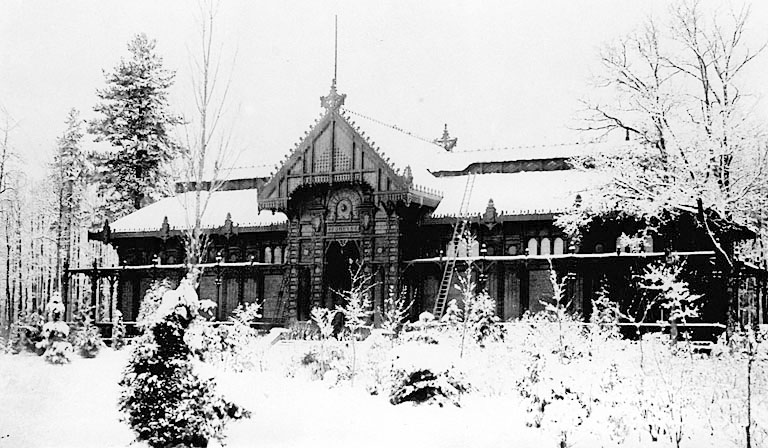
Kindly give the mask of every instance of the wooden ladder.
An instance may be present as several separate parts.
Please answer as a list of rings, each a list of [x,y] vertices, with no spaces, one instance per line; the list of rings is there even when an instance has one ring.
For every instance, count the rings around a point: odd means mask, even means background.
[[[285,323],[284,315],[285,297],[286,293],[290,296],[291,271],[292,267],[291,262],[298,254],[295,245],[291,243],[295,236],[291,234],[294,229],[294,227],[289,217],[288,221],[287,238],[287,243],[285,252],[283,254],[283,275],[281,284],[279,288],[275,313],[271,320],[273,324],[281,324]]]
[[[444,313],[448,296],[452,285],[459,245],[465,233],[468,223],[468,211],[469,203],[473,189],[476,174],[473,173],[468,176],[459,210],[459,215],[453,229],[453,233],[449,247],[446,263],[437,296],[435,302],[433,313],[436,319],[440,319]]]

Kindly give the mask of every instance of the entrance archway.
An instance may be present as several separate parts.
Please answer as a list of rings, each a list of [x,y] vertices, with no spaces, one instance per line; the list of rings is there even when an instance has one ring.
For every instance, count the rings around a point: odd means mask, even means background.
[[[359,251],[357,245],[354,241],[347,241],[343,244],[338,241],[332,241],[327,247],[325,255],[325,278],[324,282],[325,300],[326,307],[331,308],[341,304],[341,298],[337,292],[349,290],[351,286],[351,274],[350,267],[354,268],[353,263],[359,262],[360,258]]]

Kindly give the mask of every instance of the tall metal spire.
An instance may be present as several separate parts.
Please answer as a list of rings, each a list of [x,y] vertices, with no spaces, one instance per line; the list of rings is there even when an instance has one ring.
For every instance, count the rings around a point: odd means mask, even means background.
[[[337,76],[337,60],[338,38],[338,17],[339,16],[335,15],[335,25],[334,48],[334,71],[333,82],[334,86],[336,84]]]
[[[321,106],[326,109],[327,112],[336,111],[343,105],[347,94],[339,94],[336,89],[337,79],[337,72],[338,26],[338,17],[335,15],[334,53],[334,73],[329,94],[325,96],[321,97]]]

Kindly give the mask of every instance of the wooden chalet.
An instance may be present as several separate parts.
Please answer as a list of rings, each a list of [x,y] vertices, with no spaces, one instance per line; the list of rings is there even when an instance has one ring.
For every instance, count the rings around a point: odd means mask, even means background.
[[[606,181],[591,173],[569,169],[569,157],[609,148],[610,144],[598,143],[478,150],[466,149],[445,130],[442,137],[431,142],[347,110],[334,82],[328,95],[322,97],[322,115],[272,174],[263,167],[235,169],[225,173],[227,183],[212,194],[202,224],[212,237],[199,287],[200,296],[218,302],[218,319],[225,319],[239,303],[262,302],[265,321],[284,323],[308,320],[312,306],[332,307],[340,302],[336,292],[350,286],[349,261],[361,262],[377,283],[372,296],[377,311],[390,290],[401,291],[416,301],[412,313],[441,310],[454,291],[455,274],[472,261],[480,283],[497,301],[498,315],[506,321],[542,308],[541,299],[551,295],[550,262],[561,275],[569,274],[569,292],[575,309],[589,315],[592,298],[606,275],[619,283],[628,271],[676,252],[707,279],[694,287],[708,295],[708,321],[722,321],[727,283],[718,274],[710,246],[674,245],[674,239],[649,238],[640,250],[629,254],[615,244],[624,229],[619,225],[591,234],[577,247],[553,223],[554,217]],[[117,248],[121,265],[70,269],[70,275],[89,275],[95,284],[106,281],[110,288],[94,288],[93,300],[111,300],[110,309],[120,309],[126,321],[135,320],[141,300],[154,278],[180,279],[185,270],[182,231],[191,221],[192,193],[180,192],[177,196],[161,200],[112,223],[94,237]],[[455,234],[467,227],[478,241],[470,247],[454,244]],[[755,288],[763,305],[764,281]],[[767,318],[764,307],[757,313],[762,323]]]

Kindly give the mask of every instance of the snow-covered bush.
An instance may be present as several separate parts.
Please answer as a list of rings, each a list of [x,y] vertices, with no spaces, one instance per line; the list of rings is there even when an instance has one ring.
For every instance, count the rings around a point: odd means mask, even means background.
[[[314,307],[310,312],[311,319],[318,327],[321,340],[325,340],[331,337],[334,331],[333,322],[335,316],[338,311],[320,307]]]
[[[154,314],[145,320],[144,333],[134,346],[129,363],[120,381],[121,391],[119,405],[126,421],[136,433],[138,441],[144,441],[154,448],[177,446],[205,447],[211,439],[222,439],[225,425],[229,420],[249,417],[249,413],[216,393],[214,379],[202,378],[194,371],[192,353],[185,339],[185,334],[191,323],[198,318],[201,307],[194,286],[197,275],[193,273],[183,280],[176,290],[166,290]]]
[[[121,311],[116,310],[113,318],[112,327],[112,349],[118,350],[122,349],[126,344],[126,328]]]
[[[383,302],[380,312],[382,321],[380,327],[390,333],[392,337],[397,338],[404,325],[408,318],[408,315],[413,304],[413,300],[408,300],[404,291],[396,294],[394,286],[390,286],[388,293]]]
[[[310,379],[323,381],[332,386],[338,384],[339,382],[351,379],[352,375],[350,361],[346,356],[342,343],[336,342],[329,342],[322,346],[313,345],[300,356],[294,364],[298,364],[304,371],[308,372]]]
[[[496,309],[495,300],[485,291],[476,292],[477,284],[472,278],[472,265],[470,264],[464,272],[458,275],[458,284],[453,286],[461,292],[461,301],[455,299],[449,300],[445,313],[441,319],[441,323],[445,324],[445,331],[458,334],[461,356],[463,356],[465,344],[468,337],[482,348],[489,341],[498,341],[504,339],[504,328],[499,325],[500,320],[496,315]]]
[[[154,319],[156,315],[156,311],[160,305],[163,295],[168,291],[173,290],[173,286],[170,280],[166,278],[153,281],[140,303],[138,315],[136,321],[139,328],[144,328],[155,324]]]
[[[361,337],[360,330],[364,328],[369,328],[370,320],[373,313],[371,297],[371,291],[377,284],[372,281],[373,276],[364,272],[363,264],[359,264],[355,272],[350,268],[351,282],[350,289],[342,292],[338,292],[343,302],[342,306],[337,305],[336,309],[338,312],[336,317],[342,316],[344,326],[348,331],[352,351],[351,366],[351,378],[353,385],[356,371],[357,358],[356,347],[356,340]]]
[[[37,344],[43,340],[43,326],[45,322],[45,316],[35,311],[33,312],[24,312],[17,321],[12,324],[9,342],[13,353],[19,353],[23,350],[30,351],[42,355],[43,351],[37,348]]]
[[[489,341],[499,341],[504,339],[504,328],[498,324],[500,320],[496,314],[496,302],[486,291],[482,291],[473,298],[473,303],[470,309],[468,319],[471,325],[471,333],[475,341],[482,347]]]
[[[395,405],[407,402],[417,404],[424,403],[442,406],[449,404],[460,406],[460,395],[470,390],[470,385],[452,352],[439,346],[421,344],[414,342],[408,342],[394,349],[394,358],[392,362],[392,377],[390,395],[390,402]]]
[[[441,323],[437,321],[432,313],[425,311],[420,314],[418,320],[415,322],[407,324],[404,327],[405,333],[403,338],[405,342],[418,342],[426,344],[438,344],[439,340],[441,337]]]
[[[58,293],[54,293],[46,307],[46,311],[48,316],[48,320],[43,326],[42,334],[44,339],[37,343],[37,348],[44,351],[44,359],[51,364],[63,364],[71,362],[73,351],[72,345],[68,340],[70,329],[68,325],[62,320],[64,315],[65,309]]]
[[[94,325],[88,309],[82,309],[75,321],[74,331],[72,331],[70,339],[74,348],[78,354],[86,358],[93,358],[98,355],[99,351],[104,345],[99,329]]]
[[[519,391],[527,406],[528,418],[526,425],[535,427],[550,426],[556,426],[560,435],[567,428],[581,425],[589,415],[589,406],[582,392],[575,389],[566,378],[553,376],[545,369],[546,361],[538,357],[529,365],[527,374],[518,382]]]
[[[372,395],[377,395],[385,393],[391,389],[391,351],[393,347],[393,342],[392,335],[389,330],[383,329],[374,329],[365,341],[363,366],[361,369],[361,374],[364,378],[366,391]]]
[[[648,266],[639,278],[641,289],[646,293],[645,308],[643,318],[651,310],[657,307],[661,309],[665,318],[670,324],[670,335],[673,341],[677,340],[678,335],[677,324],[681,322],[685,322],[690,318],[698,317],[700,304],[699,300],[702,296],[690,292],[688,283],[682,279],[683,267],[682,262],[655,263]]]
[[[214,326],[202,321],[194,323],[186,334],[188,344],[192,350],[201,360],[235,371],[251,370],[256,364],[254,345],[257,335],[257,331],[251,327],[251,323],[261,316],[260,311],[261,307],[257,302],[238,306],[230,316],[228,323]]]

